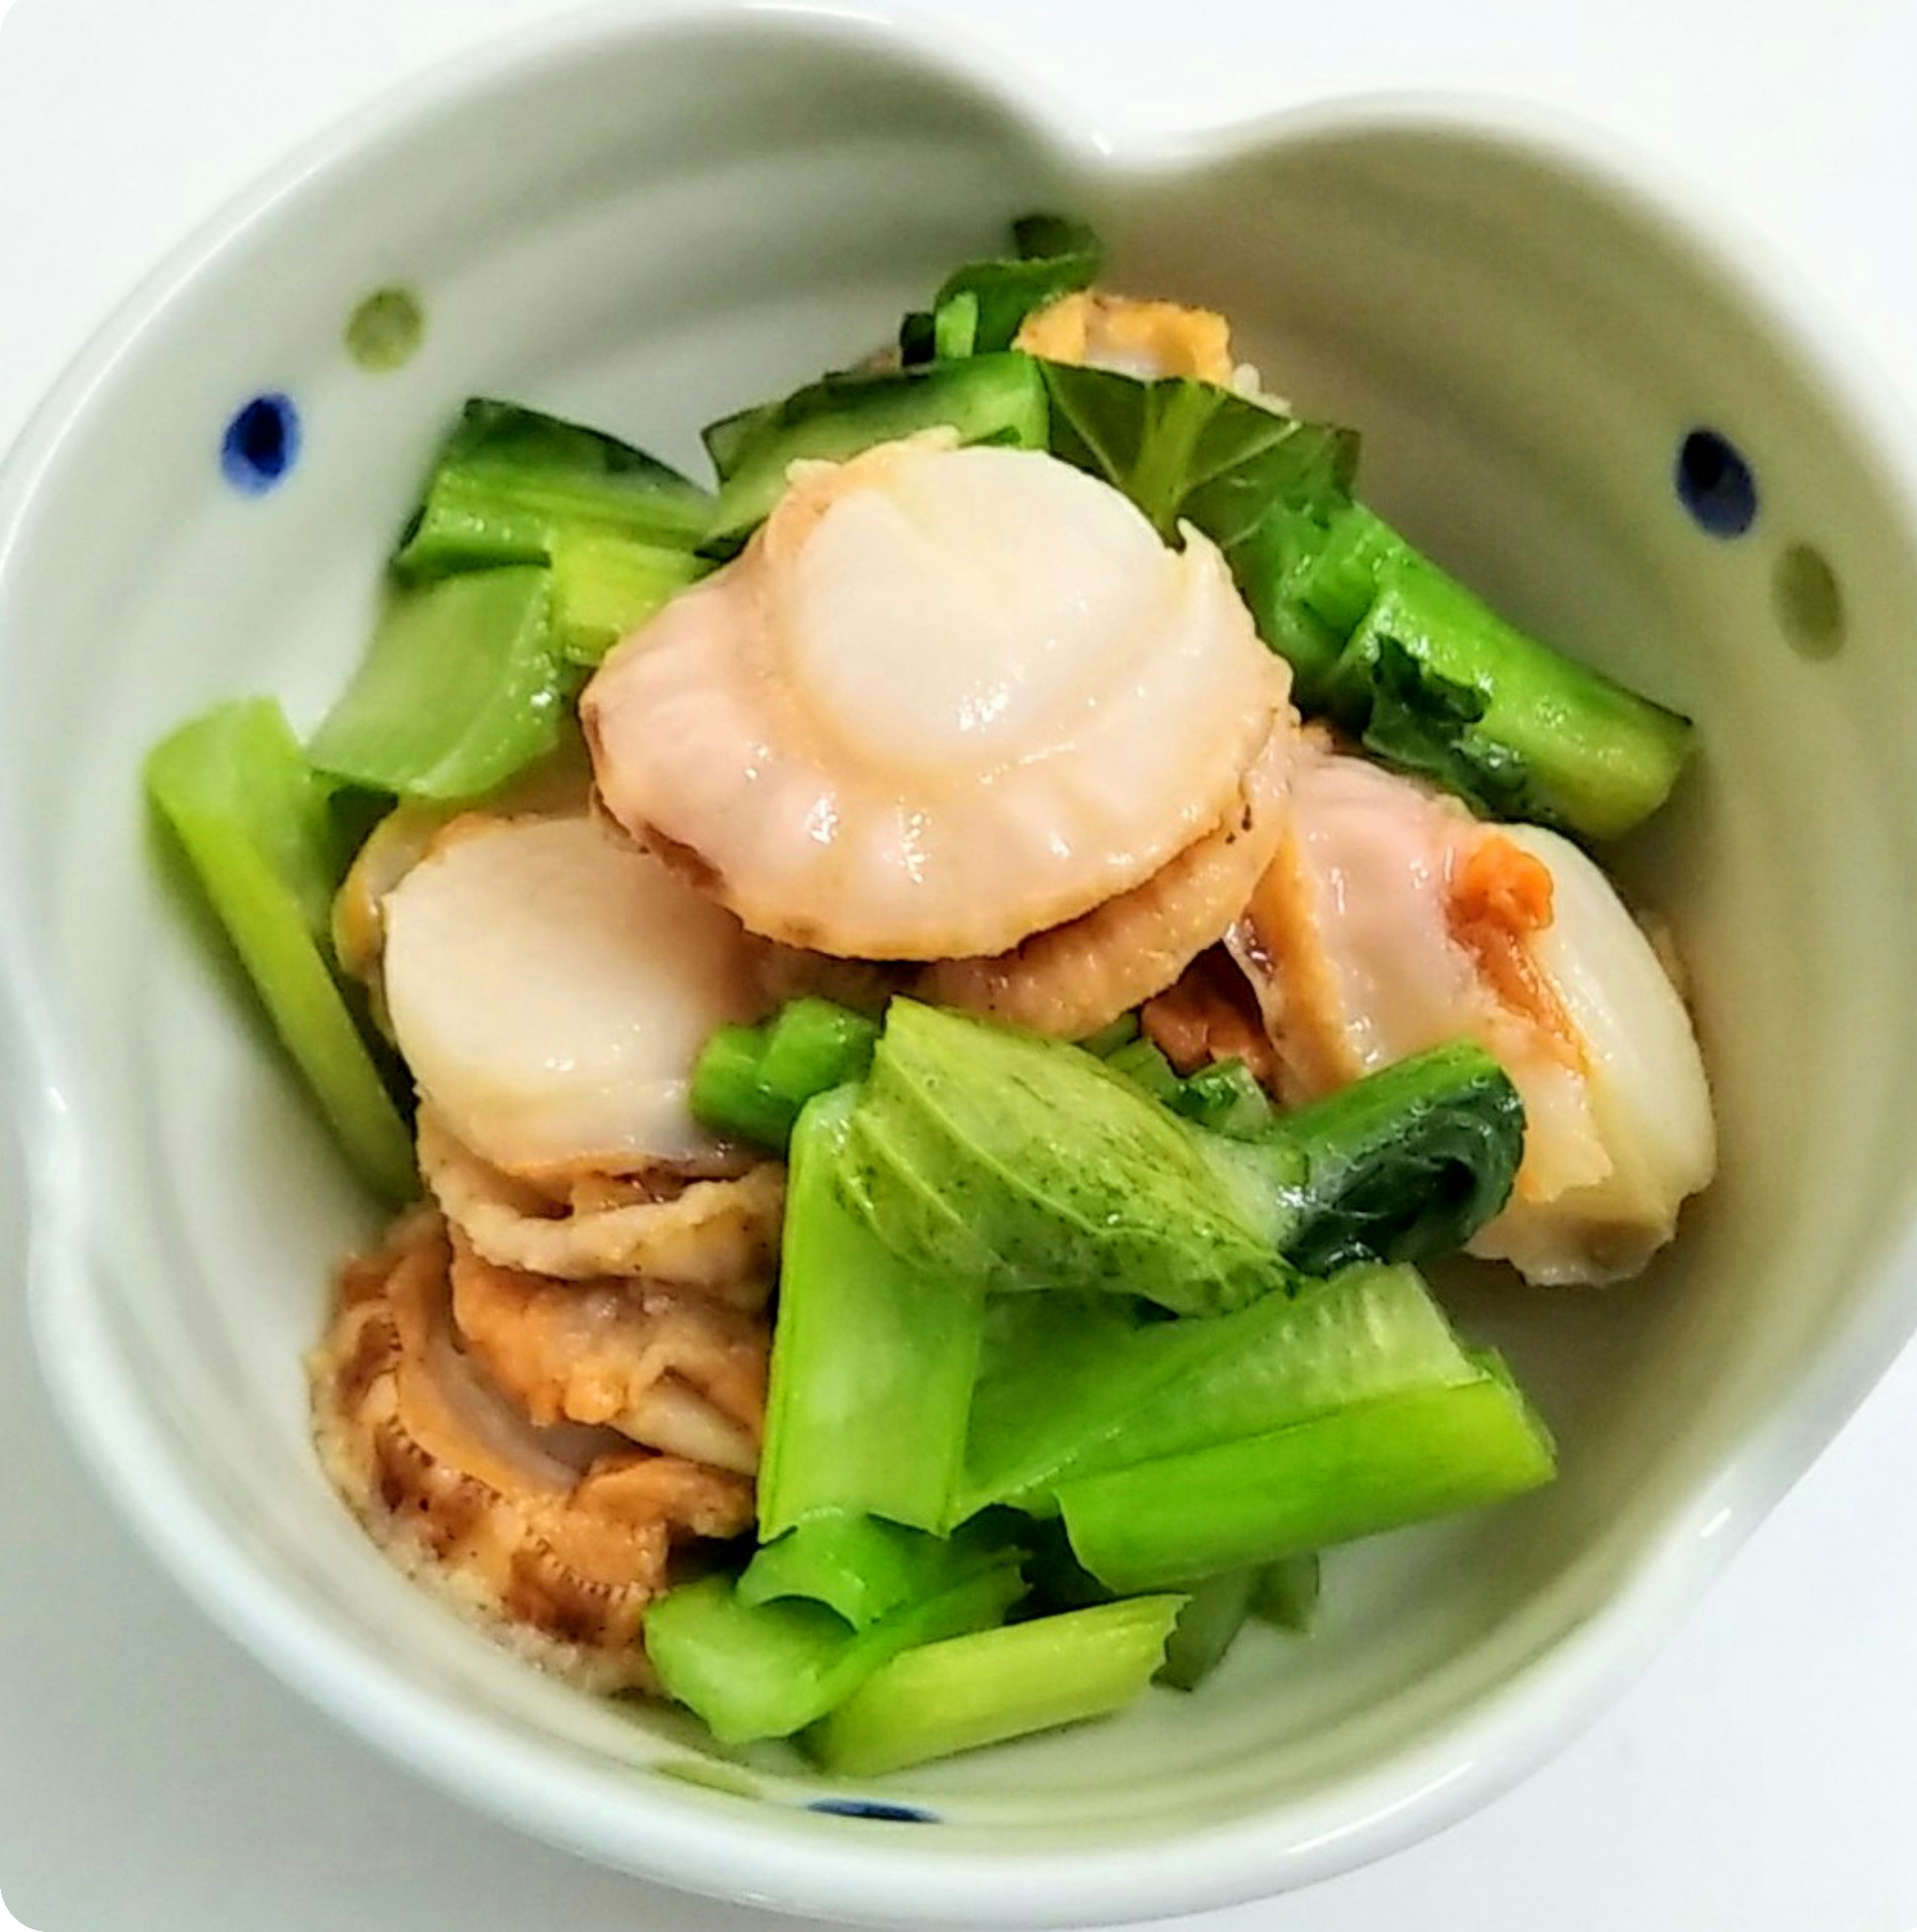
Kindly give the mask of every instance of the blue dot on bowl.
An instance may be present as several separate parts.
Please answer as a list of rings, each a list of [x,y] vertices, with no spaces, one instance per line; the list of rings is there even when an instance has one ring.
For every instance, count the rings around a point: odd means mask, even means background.
[[[807,1808],[818,1813],[868,1820],[911,1823],[936,1823],[936,1814],[919,1808],[892,1803],[856,1799],[825,1798],[810,1802]]]
[[[253,398],[236,413],[227,427],[221,446],[221,467],[227,482],[245,494],[260,495],[272,489],[282,480],[297,460],[300,442],[300,420],[291,399],[284,394],[270,393]]]
[[[1675,486],[1681,503],[1699,527],[1713,536],[1727,538],[1743,536],[1754,523],[1758,512],[1758,491],[1750,465],[1729,440],[1717,430],[1701,427],[1687,434],[1680,446],[1675,470]]]

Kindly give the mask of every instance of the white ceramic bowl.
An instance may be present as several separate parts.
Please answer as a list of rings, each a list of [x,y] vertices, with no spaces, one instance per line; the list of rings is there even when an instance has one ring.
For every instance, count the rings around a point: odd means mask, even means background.
[[[445,70],[341,128],[251,192],[158,272],[67,378],[11,458],[0,500],[0,959],[29,1081],[16,1096],[34,1166],[31,1294],[47,1375],[106,1490],[209,1610],[328,1712],[515,1826],[672,1884],[838,1917],[1023,1924],[1158,1916],[1294,1886],[1375,1856],[1462,1814],[1539,1760],[1609,1697],[1845,1417],[1912,1327],[1914,863],[1917,471],[1901,420],[1788,278],[1582,136],[1462,103],[1338,106],[1194,146],[1117,153],[1035,98],[891,27],[779,10],[667,22],[599,12]],[[1277,385],[1367,432],[1366,487],[1382,508],[1522,620],[1699,717],[1704,750],[1670,814],[1626,862],[1682,934],[1722,1107],[1723,1176],[1650,1279],[1601,1295],[1462,1289],[1460,1318],[1509,1348],[1561,1438],[1563,1480],[1516,1506],[1336,1556],[1324,1632],[1306,1645],[1254,1636],[1199,1696],[1158,1693],[1117,1721],[836,1792],[778,1750],[720,1758],[675,1714],[595,1705],[520,1668],[390,1573],[325,1490],[308,1449],[299,1354],[318,1328],[330,1259],[369,1223],[284,1067],[154,862],[136,792],[142,749],[171,722],[224,694],[272,690],[309,722],[340,684],[366,634],[377,566],[458,399],[485,390],[573,412],[691,461],[697,424],[858,353],[1012,214],[1040,204],[1086,212],[1114,242],[1118,283],[1224,308]],[[1754,473],[1758,513],[1741,537],[1701,530],[1672,485],[1680,444],[1701,424],[1730,436]],[[290,396],[304,426],[297,460],[271,492],[249,496],[222,480],[224,426],[259,392]],[[398,371],[366,374],[344,352],[342,325],[366,290],[398,282],[424,302],[425,346]],[[876,1799],[934,1823],[819,1812],[845,1799]],[[1840,635],[1816,580],[1801,544],[1835,574]]]

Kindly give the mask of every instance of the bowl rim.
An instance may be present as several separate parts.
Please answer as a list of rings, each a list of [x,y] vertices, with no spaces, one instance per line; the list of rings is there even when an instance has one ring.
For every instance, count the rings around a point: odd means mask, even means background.
[[[324,1712],[437,1786],[509,1824],[599,1862],[691,1892],[825,1918],[1002,1926],[1130,1922],[1235,1904],[1341,1873],[1441,1828],[1496,1796],[1574,1737],[1646,1663],[1748,1534],[1804,1472],[1917,1329],[1917,1225],[1909,1228],[1783,1402],[1676,1507],[1651,1551],[1589,1621],[1528,1659],[1465,1718],[1374,1771],[1233,1822],[1143,1844],[1004,1850],[963,1826],[923,1832],[738,1800],[666,1780],[611,1780],[557,1745],[450,1705],[366,1648],[328,1612],[282,1592],[256,1569],[176,1468],[86,1277],[84,1157],[44,978],[26,934],[0,920],[0,1030],[20,1082],[10,1102],[25,1155],[26,1290],[39,1368],[68,1433],[122,1519],[212,1619]],[[763,31],[880,54],[1015,116],[1035,143],[1108,180],[1175,178],[1267,146],[1390,134],[1444,134],[1495,143],[1607,199],[1681,248],[1771,330],[1874,464],[1871,483],[1917,556],[1917,442],[1902,399],[1849,327],[1768,242],[1671,166],[1561,111],[1492,94],[1395,92],[1318,99],[1198,134],[1114,135],[994,49],[886,5],[816,0],[611,0],[489,38],[387,89],[311,137],[204,220],[148,272],[59,376],[0,465],[0,649],[6,646],[6,597],[39,491],[107,380],[176,298],[219,258],[374,140],[404,137],[431,112],[451,112],[537,58],[564,58],[608,39],[696,39]],[[22,829],[0,825],[0,906],[20,891]]]

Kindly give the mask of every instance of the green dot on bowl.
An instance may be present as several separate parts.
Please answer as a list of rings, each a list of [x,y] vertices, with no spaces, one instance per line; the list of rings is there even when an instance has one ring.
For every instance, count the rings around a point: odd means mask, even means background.
[[[356,365],[369,372],[383,373],[399,368],[416,353],[424,334],[424,311],[417,298],[408,289],[388,286],[368,294],[354,310],[346,326],[344,342]]]
[[[1805,542],[1788,545],[1777,560],[1774,580],[1774,592],[1779,619],[1788,641],[1802,656],[1814,658],[1829,658],[1840,650],[1844,640],[1846,620],[1842,592],[1830,563],[1820,551]]]

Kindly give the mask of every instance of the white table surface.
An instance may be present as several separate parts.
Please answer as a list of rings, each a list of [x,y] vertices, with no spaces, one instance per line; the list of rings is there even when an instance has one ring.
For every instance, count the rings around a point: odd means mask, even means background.
[[[0,1886],[14,1916],[41,1932],[474,1932],[765,1931],[775,1921],[654,1891],[512,1838],[420,1787],[322,1720],[202,1622],[113,1522],[60,1439],[32,1370],[17,1293],[20,1196],[13,1149],[0,1162]],[[1518,1792],[1441,1838],[1303,1895],[1185,1922],[1213,1932],[1909,1932],[1917,1918],[1917,1354],[1908,1355],[1643,1679],[1594,1730]],[[1363,8],[1276,0],[924,0],[1083,100],[1103,126],[1212,124],[1315,93],[1399,86],[1492,88],[1569,106],[1667,157],[1768,232],[1844,306],[1904,382],[1917,390],[1917,269],[1909,196],[1917,178],[1917,7],[1891,0],[1372,0]],[[0,3],[0,448],[79,342],[155,254],[278,151],[379,86],[458,45],[553,10],[553,0],[20,0]]]

